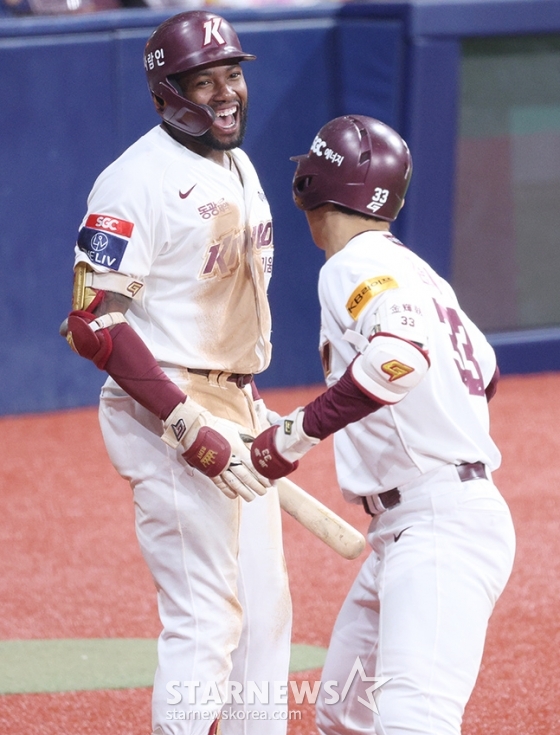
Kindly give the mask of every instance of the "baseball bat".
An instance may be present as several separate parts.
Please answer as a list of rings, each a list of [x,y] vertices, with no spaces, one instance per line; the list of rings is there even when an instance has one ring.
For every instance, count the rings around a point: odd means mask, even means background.
[[[365,538],[360,532],[322,503],[293,482],[287,478],[280,478],[276,483],[281,507],[297,521],[313,534],[345,559],[351,560],[357,558],[365,547]],[[255,438],[254,437],[238,431],[239,438],[245,451]],[[233,441],[232,445],[234,449],[237,442]]]
[[[276,482],[281,507],[297,521],[341,556],[349,560],[357,558],[365,547],[365,538],[360,532],[311,495],[287,478],[282,478]],[[240,456],[250,463],[250,457],[245,455],[255,437],[246,433],[241,426],[224,417],[220,417],[216,405],[208,404],[208,396],[203,390],[195,391],[190,383],[186,388],[186,392],[218,417],[215,428],[223,433],[231,444],[234,451],[240,452]]]
[[[365,547],[366,541],[362,534],[336,513],[286,477],[281,477],[276,483],[281,508],[320,540],[345,559],[354,559],[360,555]],[[224,432],[234,451],[239,452],[241,457],[245,456],[255,437],[240,431],[238,426],[226,419],[219,419],[220,426],[228,428],[227,433]],[[251,462],[250,457],[246,457],[247,462]]]
[[[365,548],[365,538],[360,532],[330,509],[293,482],[287,478],[280,478],[276,483],[281,507],[297,521],[336,552],[344,558],[350,560],[357,558]]]

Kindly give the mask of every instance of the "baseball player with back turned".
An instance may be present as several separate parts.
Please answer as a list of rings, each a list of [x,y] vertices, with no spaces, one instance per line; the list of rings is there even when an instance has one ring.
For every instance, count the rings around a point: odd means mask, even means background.
[[[390,223],[398,216],[411,177],[412,161],[407,145],[396,132],[378,120],[358,115],[334,119],[319,131],[308,154],[298,157],[293,186],[294,201],[305,212],[314,243],[327,255],[318,280],[322,319],[320,343],[328,390],[266,430],[252,444],[254,466],[271,480],[289,473],[312,446],[333,432],[338,481],[347,500],[361,504],[372,518],[367,537],[372,548],[337,618],[323,672],[324,687],[317,702],[317,722],[320,735],[459,735],[463,713],[479,671],[488,620],[512,569],[515,541],[510,512],[490,476],[500,463],[500,454],[489,434],[488,401],[495,391],[499,373],[491,346],[462,310],[450,285],[390,233]],[[334,681],[341,687],[349,680],[353,681],[346,697],[335,697],[326,683]]]
[[[266,294],[273,253],[271,212],[255,171],[246,154],[239,149],[246,125],[247,91],[240,63],[255,58],[243,51],[232,25],[213,13],[194,10],[173,16],[156,29],[145,46],[144,63],[154,104],[164,121],[137,141],[99,176],[89,197],[76,248],[73,309],[61,330],[75,350],[109,374],[101,395],[100,422],[108,454],[119,473],[129,481],[134,492],[137,538],[156,585],[162,627],[153,695],[153,733],[159,735],[212,735],[217,732],[219,715],[223,735],[284,735],[288,708],[272,693],[248,700],[244,686],[255,681],[260,688],[288,681],[291,607],[283,556],[278,496],[274,487],[253,469],[248,449],[231,450],[241,431],[254,436],[267,426],[266,410],[254,388],[253,374],[266,369],[270,359],[270,314]]]

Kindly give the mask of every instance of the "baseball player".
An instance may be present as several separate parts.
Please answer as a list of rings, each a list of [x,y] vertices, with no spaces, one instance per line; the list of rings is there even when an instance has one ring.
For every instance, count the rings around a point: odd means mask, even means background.
[[[144,61],[151,96],[163,122],[138,140],[99,176],[90,195],[76,245],[73,308],[62,330],[75,351],[109,373],[100,398],[100,423],[111,462],[133,488],[138,541],[156,585],[162,629],[158,644],[158,663],[153,692],[153,735],[205,735],[216,733],[220,717],[223,735],[283,735],[286,730],[286,706],[271,692],[274,685],[288,680],[291,608],[283,557],[278,496],[269,481],[255,471],[239,432],[254,436],[263,428],[266,411],[254,387],[253,375],[265,369],[270,361],[270,314],[266,294],[273,256],[271,213],[256,172],[240,147],[246,126],[247,91],[240,63],[256,58],[242,50],[233,26],[212,12],[195,11],[176,14],[156,29],[145,46]],[[253,681],[262,695],[246,697],[246,689]]]
[[[510,574],[514,553],[514,533],[510,513],[490,474],[500,465],[500,454],[489,434],[488,400],[493,396],[499,375],[493,349],[461,308],[450,285],[392,235],[389,228],[401,209],[412,172],[411,154],[399,134],[378,120],[358,115],[333,119],[318,132],[307,155],[298,156],[293,186],[294,201],[305,212],[313,240],[327,255],[318,280],[322,315],[320,346],[328,388],[322,395],[265,430],[253,443],[252,457],[258,471],[272,480],[293,471],[301,457],[320,440],[333,433],[338,481],[347,500],[361,504],[372,518],[367,537],[372,548],[338,616],[323,673],[323,687],[317,703],[317,722],[320,735],[376,734],[381,735],[457,735],[480,665],[488,619]]]

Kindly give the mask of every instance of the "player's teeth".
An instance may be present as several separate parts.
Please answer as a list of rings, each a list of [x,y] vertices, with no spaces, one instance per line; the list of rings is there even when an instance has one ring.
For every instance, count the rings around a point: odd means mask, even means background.
[[[236,107],[222,110],[216,112],[216,125],[223,130],[228,130],[235,127],[236,123],[236,118],[237,108]]]

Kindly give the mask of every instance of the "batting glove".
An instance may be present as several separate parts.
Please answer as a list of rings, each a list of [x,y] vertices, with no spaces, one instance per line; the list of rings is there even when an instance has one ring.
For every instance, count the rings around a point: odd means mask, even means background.
[[[263,431],[267,428],[281,419],[281,415],[267,407],[263,399],[259,398],[253,403],[261,431]]]
[[[284,417],[256,437],[251,446],[251,461],[260,474],[272,480],[281,478],[292,472],[298,467],[299,461],[312,447],[320,442],[318,438],[308,436],[303,429],[304,408],[299,407],[289,415]]]
[[[175,408],[164,423],[163,441],[173,448],[179,448],[183,457],[188,464],[210,478],[219,489],[228,497],[233,499],[239,496],[248,501],[254,500],[255,495],[264,495],[270,486],[270,482],[256,472],[251,463],[249,451],[243,443],[240,433],[235,424],[214,416],[195,401],[187,397],[186,401]],[[231,450],[235,445],[236,453]]]

